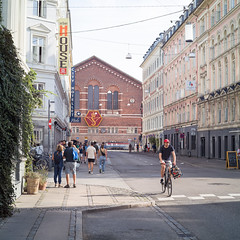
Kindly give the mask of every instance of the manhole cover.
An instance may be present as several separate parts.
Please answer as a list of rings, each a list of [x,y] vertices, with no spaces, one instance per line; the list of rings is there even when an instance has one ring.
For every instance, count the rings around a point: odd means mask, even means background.
[[[209,183],[209,185],[229,185],[231,184],[223,183]]]

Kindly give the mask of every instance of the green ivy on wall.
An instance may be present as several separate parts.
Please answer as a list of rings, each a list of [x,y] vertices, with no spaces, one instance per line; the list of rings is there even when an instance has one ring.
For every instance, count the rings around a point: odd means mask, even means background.
[[[14,190],[11,176],[13,172],[14,162],[22,157],[27,157],[27,167],[26,171],[31,168],[31,159],[29,155],[30,142],[31,142],[33,135],[33,127],[31,115],[36,106],[41,105],[41,100],[39,97],[42,92],[37,90],[33,87],[33,82],[36,77],[36,73],[32,70],[26,74],[22,68],[19,59],[18,59],[16,50],[10,31],[0,25],[0,107],[0,130],[1,134],[0,151],[0,217],[6,217],[12,215],[15,199]]]

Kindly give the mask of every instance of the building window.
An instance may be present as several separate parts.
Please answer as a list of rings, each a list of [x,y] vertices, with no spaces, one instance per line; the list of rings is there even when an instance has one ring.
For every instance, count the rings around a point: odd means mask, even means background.
[[[92,109],[98,110],[99,108],[99,86],[95,85],[96,86],[89,85],[88,88],[88,109],[90,110],[94,110]]]
[[[216,21],[218,22],[221,18],[221,9],[220,2],[217,6],[216,19],[217,17]]]
[[[232,57],[232,83],[235,83],[236,79],[235,72],[236,74],[235,67],[235,56],[233,52]]]
[[[221,123],[221,104],[219,102],[218,111],[218,123]]]
[[[88,87],[88,109],[91,109],[89,110],[93,109],[93,87],[94,86],[90,85]]]
[[[38,63],[44,63],[44,59],[45,43],[45,39],[43,37],[33,36],[32,46],[32,50],[33,62]]]
[[[227,51],[227,30],[225,30],[224,33],[224,51]]]
[[[218,65],[218,85],[220,89],[222,86],[222,74],[221,67],[221,63],[219,60]]]
[[[223,9],[224,13],[224,17],[227,13],[227,1],[229,0],[224,0],[224,7]]]
[[[230,6],[232,10],[235,6],[235,0],[230,0],[231,5],[230,3]]]
[[[224,119],[226,123],[228,120],[228,103],[226,101],[225,106],[225,119]]]
[[[227,87],[228,83],[228,61],[226,56],[225,61],[225,84]]]
[[[204,33],[205,31],[205,21],[204,16],[200,21],[200,35]]]
[[[192,120],[196,120],[196,104],[193,104],[192,107]]]
[[[216,84],[216,76],[215,69],[215,65],[213,65],[212,68],[212,90],[215,90]]]
[[[221,39],[219,34],[218,37],[218,57],[221,53]]]
[[[43,138],[43,129],[41,128],[34,128],[34,142],[37,144],[42,144]]]
[[[40,91],[44,90],[44,84],[42,83],[37,83],[33,84],[33,86],[36,90]],[[44,106],[44,101],[42,100],[44,100],[43,96],[45,95],[41,94],[38,96],[40,98],[42,103],[41,106],[38,106],[37,109],[39,108],[43,108]]]
[[[46,18],[46,1],[44,0],[33,0],[33,15],[35,16],[42,17]]]
[[[235,44],[235,37],[234,30],[234,26],[232,23],[231,28],[231,46],[232,48]]]
[[[213,27],[215,23],[215,11],[213,8],[211,16],[211,27]]]
[[[118,110],[118,91],[114,91],[113,95],[112,92],[109,90],[107,93],[107,109],[110,110]]]
[[[212,59],[216,58],[215,57],[215,52],[214,39],[212,41],[211,51],[212,55]]]
[[[206,125],[205,124],[205,108],[203,106],[202,111],[202,126]]]
[[[236,106],[235,99],[232,100],[232,106],[231,104],[232,110],[232,114],[231,112],[232,119],[230,120],[235,121],[235,113],[236,109],[235,104]]]
[[[213,105],[212,108],[212,123],[214,126],[215,122],[215,105]]]

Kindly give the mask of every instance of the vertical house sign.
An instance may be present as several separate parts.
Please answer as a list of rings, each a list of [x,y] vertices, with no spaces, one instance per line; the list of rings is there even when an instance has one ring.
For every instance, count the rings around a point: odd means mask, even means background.
[[[68,75],[68,67],[69,49],[69,28],[68,19],[66,18],[62,18],[60,19],[59,20],[59,57],[58,55],[59,63],[59,74],[62,75]]]

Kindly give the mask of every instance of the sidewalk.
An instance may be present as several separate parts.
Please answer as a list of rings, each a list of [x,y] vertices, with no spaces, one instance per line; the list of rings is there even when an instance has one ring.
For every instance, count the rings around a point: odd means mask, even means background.
[[[82,212],[99,211],[113,209],[126,209],[134,207],[139,207],[150,206],[154,204],[152,200],[136,192],[132,191],[112,168],[108,162],[105,174],[99,174],[97,165],[94,165],[94,175],[89,175],[87,169],[87,164],[81,164],[77,172],[77,181],[76,188],[72,188],[72,177],[70,178],[71,188],[67,189],[63,188],[56,188],[53,179],[53,172],[49,172],[48,185],[46,191],[41,191],[36,195],[31,195],[23,194],[16,202],[16,211],[12,217],[0,222],[0,235],[1,240],[23,240],[58,239],[58,240],[83,239],[82,232]],[[62,185],[66,185],[65,174],[62,175]]]

